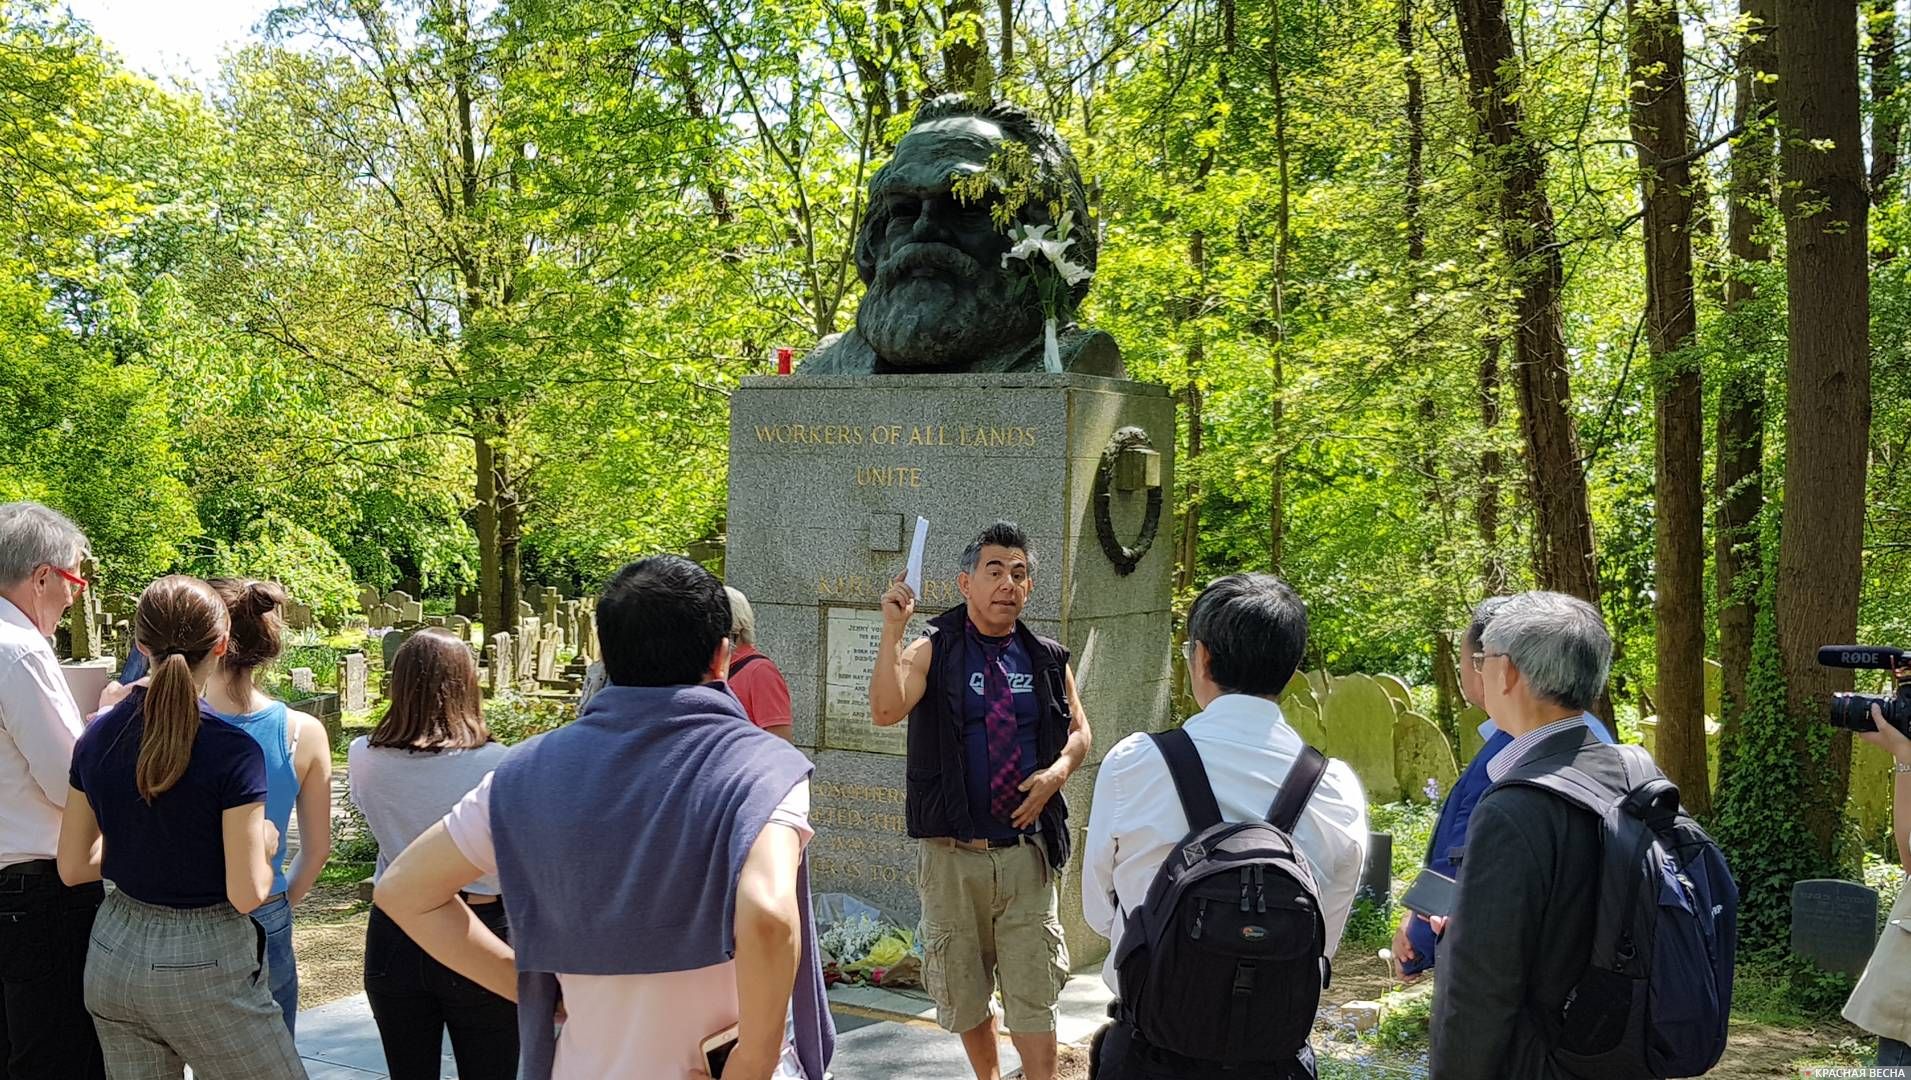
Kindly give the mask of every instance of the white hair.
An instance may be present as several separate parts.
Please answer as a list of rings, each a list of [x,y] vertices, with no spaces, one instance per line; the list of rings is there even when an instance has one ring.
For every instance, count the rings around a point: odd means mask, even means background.
[[[26,580],[39,566],[49,565],[64,569],[77,565],[88,551],[87,539],[74,523],[62,514],[36,502],[19,501],[0,504],[0,587],[10,587]]]
[[[1482,647],[1489,653],[1502,654],[1527,679],[1537,697],[1566,707],[1589,711],[1607,682],[1613,649],[1612,641],[1598,610],[1584,600],[1554,592],[1532,591],[1511,596],[1492,613],[1482,632]]]
[[[746,596],[739,589],[725,585],[725,591],[728,597],[731,611],[731,625],[729,637],[735,645],[754,645],[756,640],[756,618],[752,607]]]

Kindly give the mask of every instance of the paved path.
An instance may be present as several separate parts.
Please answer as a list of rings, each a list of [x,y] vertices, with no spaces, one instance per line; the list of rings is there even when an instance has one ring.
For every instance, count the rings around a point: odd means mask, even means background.
[[[837,1080],[969,1080],[971,1075],[958,1040],[933,1027],[933,1011],[921,998],[865,988],[839,987],[831,993],[839,1039],[831,1074]],[[311,1080],[387,1080],[382,1050],[366,999],[362,994],[300,1012],[297,1042]],[[1102,1022],[1109,997],[1096,970],[1075,975],[1063,992],[1059,1036],[1063,1042],[1084,1042]],[[1002,1042],[1002,1066],[1005,1074],[1020,1065],[1007,1039]],[[457,1074],[447,1041],[441,1074],[444,1080],[456,1080]],[[872,1019],[870,1013],[879,1013],[895,1019]]]

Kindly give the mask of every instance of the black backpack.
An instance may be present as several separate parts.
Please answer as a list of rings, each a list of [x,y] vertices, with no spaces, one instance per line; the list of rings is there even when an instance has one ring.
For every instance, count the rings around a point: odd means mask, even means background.
[[[1158,869],[1144,903],[1127,917],[1116,964],[1121,994],[1117,1014],[1149,1055],[1156,1076],[1164,1063],[1182,1063],[1193,1073],[1219,1065],[1266,1065],[1268,1074],[1313,1076],[1308,1040],[1330,972],[1319,894],[1310,868],[1293,844],[1290,833],[1325,772],[1327,759],[1312,747],[1304,747],[1264,821],[1224,822],[1193,740],[1180,729],[1150,735],[1168,765],[1191,830]]]
[[[1619,745],[1599,751],[1619,755],[1625,786],[1616,788],[1577,768],[1528,763],[1498,782],[1540,788],[1597,816],[1601,827],[1600,896],[1588,967],[1566,1001],[1553,1061],[1576,1076],[1697,1077],[1716,1066],[1726,1046],[1736,958],[1738,891],[1720,847],[1682,808],[1677,789],[1642,747]]]

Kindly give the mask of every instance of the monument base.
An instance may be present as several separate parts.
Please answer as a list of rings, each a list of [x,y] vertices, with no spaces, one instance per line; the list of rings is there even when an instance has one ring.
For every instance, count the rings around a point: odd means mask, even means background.
[[[1065,876],[1061,912],[1072,957],[1079,966],[1094,963],[1107,945],[1081,923],[1079,859],[1097,763],[1125,734],[1166,727],[1172,699],[1169,512],[1175,427],[1172,401],[1163,387],[1077,375],[951,375],[747,379],[732,399],[727,579],[752,599],[759,647],[780,665],[791,687],[794,741],[814,752],[812,883],[817,892],[847,892],[885,908],[907,925],[918,917],[915,842],[906,836],[903,756],[907,727],[875,728],[866,695],[881,633],[881,593],[906,562],[909,534],[918,515],[930,522],[918,621],[962,603],[957,580],[963,548],[985,527],[1000,518],[1017,522],[1029,536],[1036,563],[1024,623],[1069,647],[1094,751],[1065,788],[1075,859]]]

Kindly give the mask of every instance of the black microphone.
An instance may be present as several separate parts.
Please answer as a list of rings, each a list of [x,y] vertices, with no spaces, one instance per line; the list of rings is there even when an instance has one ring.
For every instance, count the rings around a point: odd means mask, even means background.
[[[1858,669],[1892,669],[1903,666],[1907,653],[1898,648],[1856,645],[1833,645],[1820,647],[1817,658],[1819,665],[1828,667]]]

